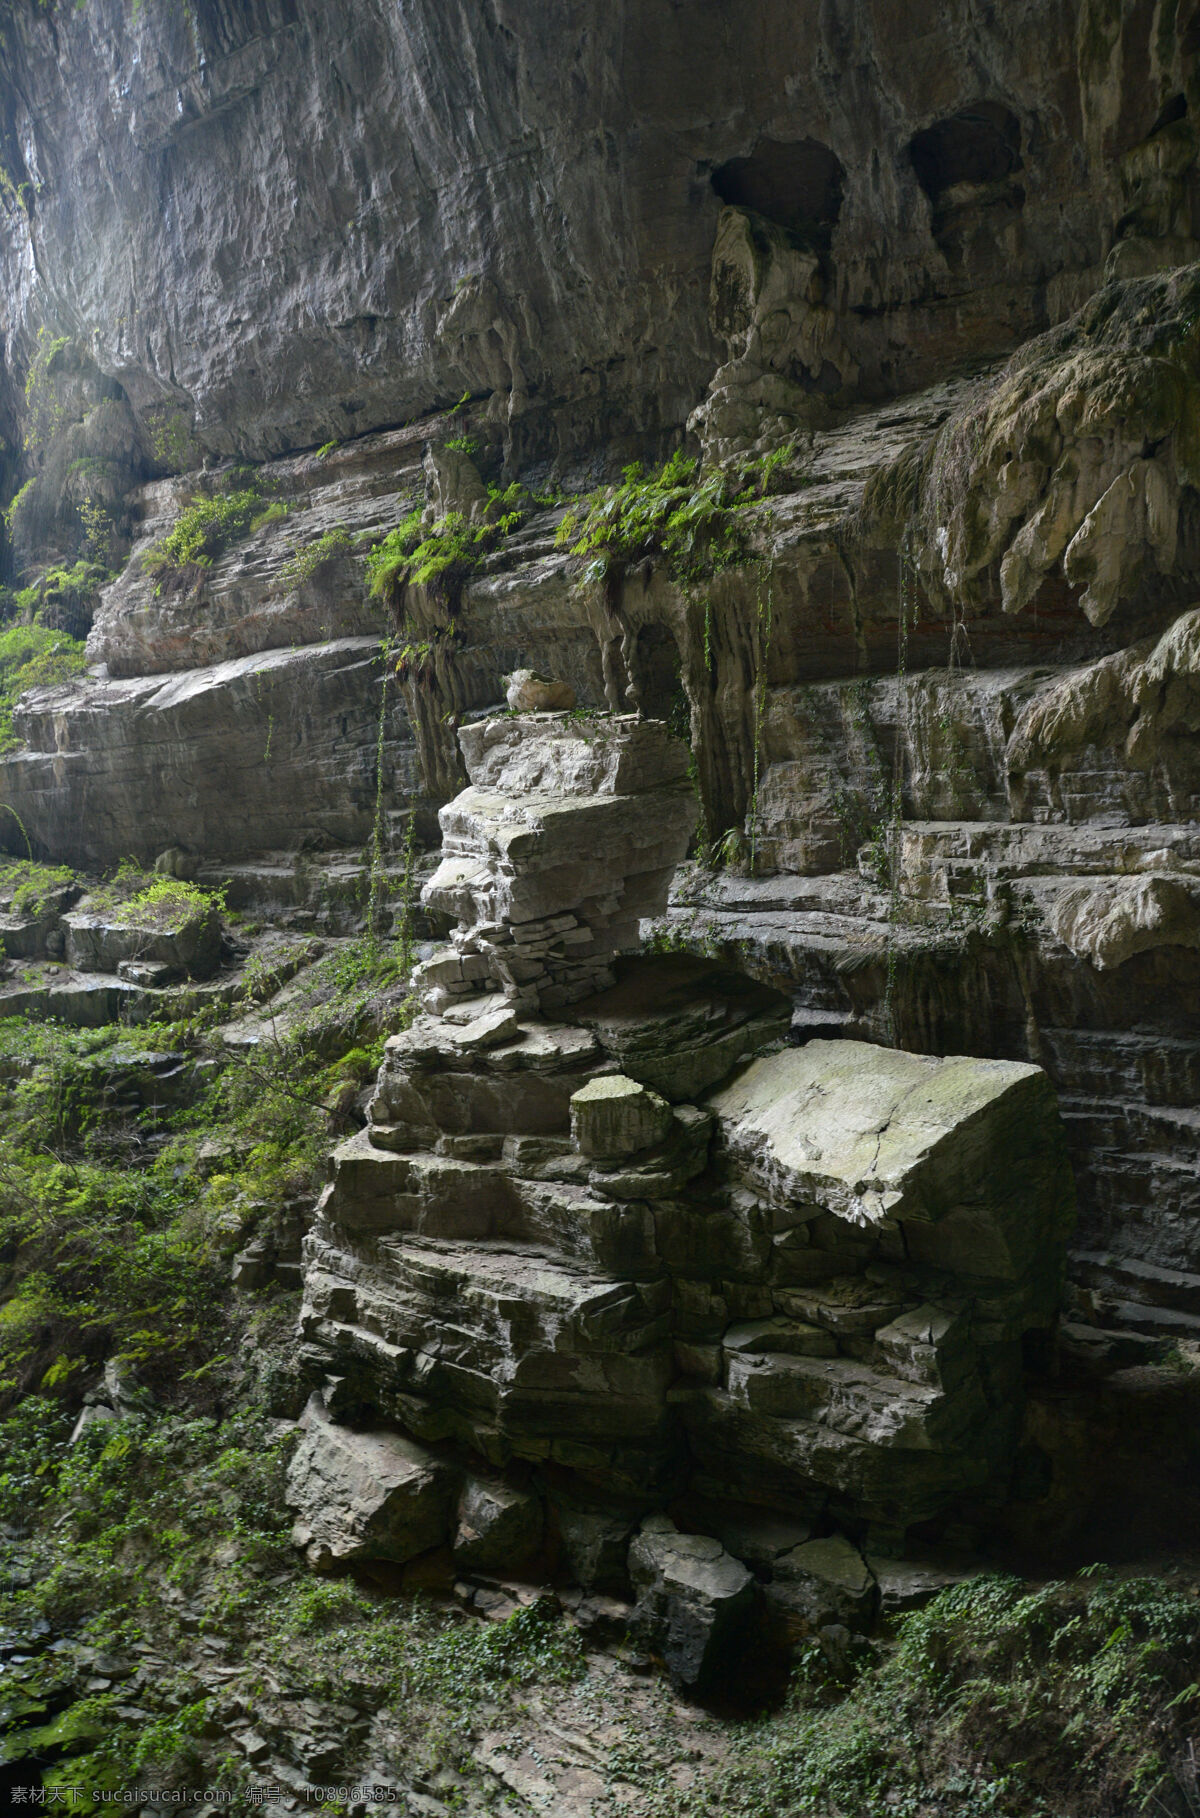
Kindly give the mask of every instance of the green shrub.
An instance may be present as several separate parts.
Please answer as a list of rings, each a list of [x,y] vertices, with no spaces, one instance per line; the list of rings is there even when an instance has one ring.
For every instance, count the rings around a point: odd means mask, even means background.
[[[338,526],[326,532],[302,550],[296,550],[280,571],[280,582],[287,587],[298,587],[308,581],[323,567],[351,553],[354,545],[349,531],[344,526]]]
[[[24,622],[34,622],[79,638],[86,638],[101,587],[112,578],[111,570],[96,561],[82,559],[68,569],[58,568],[50,569],[29,586],[19,590],[16,596],[17,613]]]
[[[32,505],[37,487],[37,477],[33,476],[24,482],[10,502],[4,513],[5,521],[10,537],[14,537],[18,534],[23,517]]]
[[[177,931],[220,912],[220,896],[184,880],[168,876],[158,876],[124,904],[122,919],[134,927],[157,932]]]
[[[61,366],[60,356],[69,345],[69,337],[55,336],[44,326],[38,329],[36,350],[27,372],[25,387],[28,422],[25,444],[27,450],[36,450],[45,446],[64,424],[64,409],[58,397],[53,375]]]
[[[135,862],[126,860],[108,883],[95,887],[88,894],[88,908],[99,911],[119,911],[122,924],[152,932],[175,932],[223,910],[224,902],[223,891],[210,891],[194,883],[168,875],[143,871]]]
[[[21,695],[31,688],[58,684],[78,678],[86,671],[85,643],[66,634],[39,625],[14,625],[0,631],[0,754],[16,749],[20,743],[13,722],[13,707]]]
[[[41,865],[30,861],[17,860],[7,861],[0,860],[0,893],[7,895],[16,914],[37,917],[55,891],[74,881],[74,874],[69,867]]]
[[[660,560],[672,579],[688,583],[750,558],[748,508],[759,502],[760,492],[739,473],[719,469],[699,481],[698,463],[677,450],[656,474],[647,475],[638,461],[625,467],[620,485],[604,488],[588,502],[585,510],[568,512],[559,529],[556,541],[573,555],[587,559],[583,580],[618,584],[628,566],[645,559]]]
[[[144,566],[162,574],[165,580],[194,577],[245,535],[285,516],[289,507],[281,501],[264,501],[257,479],[245,469],[239,469],[227,480],[225,490],[193,497],[181,512],[171,531],[143,555]],[[231,482],[236,479],[243,483],[235,487]]]
[[[173,529],[148,552],[144,559],[147,567],[154,569],[169,568],[180,570],[190,565],[209,566],[217,555],[247,532],[255,516],[262,507],[258,490],[244,489],[211,498],[203,497],[195,499],[183,509]]]
[[[951,1588],[900,1623],[898,1643],[847,1690],[823,1670],[815,1644],[801,1662],[786,1710],[742,1728],[720,1769],[685,1798],[649,1788],[646,1818],[1014,1818],[1103,1818],[1158,1809],[1152,1796],[1166,1794],[1200,1706],[1200,1599],[1196,1585],[1098,1570],[1032,1589],[1011,1576],[983,1576]]]
[[[524,524],[530,510],[545,502],[516,481],[504,489],[490,484],[483,518],[471,524],[461,512],[450,512],[427,529],[421,509],[416,509],[367,553],[366,566],[369,594],[398,609],[409,586],[428,587],[437,599],[450,606],[456,604],[465,580],[489,553]]]

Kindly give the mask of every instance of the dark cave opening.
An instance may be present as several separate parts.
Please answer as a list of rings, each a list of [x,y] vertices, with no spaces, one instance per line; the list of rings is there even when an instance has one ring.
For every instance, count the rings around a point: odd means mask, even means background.
[[[1020,126],[1015,114],[998,102],[982,101],[932,125],[913,136],[908,149],[915,174],[931,205],[931,228],[934,240],[952,269],[960,270],[966,262],[986,270],[1002,263],[1012,252],[1006,232],[1024,205],[1025,191],[1014,175],[1023,168],[1020,152]]]
[[[813,139],[785,143],[761,138],[750,155],[729,160],[711,174],[712,187],[723,202],[752,211],[828,251],[843,202],[844,167],[830,148]]]
[[[1000,183],[1022,168],[1019,123],[1014,114],[1000,103],[983,100],[915,134],[909,145],[910,157],[920,185],[935,206],[948,191],[964,184],[979,186]]]

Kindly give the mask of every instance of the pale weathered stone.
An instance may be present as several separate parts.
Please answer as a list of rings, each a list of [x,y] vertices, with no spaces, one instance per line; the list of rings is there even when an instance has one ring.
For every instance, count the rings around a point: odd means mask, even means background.
[[[615,1159],[633,1155],[664,1140],[672,1125],[671,1109],[659,1095],[620,1074],[607,1074],[591,1080],[571,1097],[571,1124],[573,1140],[584,1155],[605,1159]]]
[[[329,845],[366,843],[374,818],[382,678],[377,639],[349,639],[307,648],[275,650],[172,676],[113,681],[97,677],[28,694],[14,717],[27,745],[3,761],[3,794],[40,853],[71,852],[76,862],[108,866],[130,856],[147,860],[181,839],[193,850],[228,856],[293,845],[300,833]],[[385,783],[409,783],[415,754],[404,712],[390,695],[384,719]],[[0,842],[24,855],[26,849],[10,813],[0,828]]]
[[[868,1552],[866,1562],[879,1588],[880,1606],[884,1615],[894,1615],[921,1607],[942,1591],[973,1576],[977,1568],[950,1564],[938,1559],[921,1560],[886,1558]]]
[[[577,702],[575,691],[568,683],[547,678],[529,669],[517,669],[507,679],[506,697],[508,706],[514,712],[561,711],[575,709]]]
[[[977,1207],[981,1224],[991,1220],[1002,1230],[998,1240],[980,1242],[979,1274],[1025,1265],[1027,1244],[1055,1247],[1068,1229],[1074,1205],[1052,1090],[1041,1070],[1019,1064],[958,1057],[942,1060],[846,1042],[814,1042],[754,1062],[735,1081],[712,1096],[726,1149],[756,1183],[776,1200],[816,1202],[852,1224],[866,1227],[897,1220],[936,1224],[962,1208]],[[1020,1256],[1005,1262],[1010,1224],[1019,1220]],[[1019,1176],[1028,1193],[1022,1205],[1010,1206],[1012,1182]]]
[[[221,955],[221,922],[215,905],[185,905],[174,914],[175,925],[150,926],[119,906],[94,910],[87,901],[64,917],[67,963],[86,971],[113,973],[131,961],[164,969],[160,977],[133,981],[160,984],[170,975],[207,979],[218,967]]]
[[[453,996],[491,981],[514,1003],[551,1009],[594,996],[614,982],[613,954],[636,945],[638,918],[659,911],[694,824],[696,809],[684,779],[686,752],[662,724],[632,716],[598,716],[586,721],[539,713],[464,726],[459,737],[472,783],[440,812],[444,858],[421,895],[426,906],[458,919],[453,945],[422,963],[413,980],[427,1010],[443,1011]]]
[[[1200,947],[1200,881],[1190,888],[1181,880],[1168,876],[1129,877],[1082,883],[1055,895],[1048,919],[1053,932],[1073,951],[1102,969],[1119,966],[1138,953],[1161,947]]]

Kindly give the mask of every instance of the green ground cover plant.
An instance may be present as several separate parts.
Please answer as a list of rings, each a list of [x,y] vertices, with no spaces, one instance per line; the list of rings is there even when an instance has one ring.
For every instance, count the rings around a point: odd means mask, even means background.
[[[749,526],[745,511],[760,501],[761,492],[739,472],[719,467],[701,480],[698,462],[678,449],[657,473],[647,473],[640,461],[626,466],[619,484],[601,489],[579,508],[568,511],[557,532],[558,545],[586,562],[583,581],[618,585],[626,570],[641,560],[659,560],[673,580],[692,583],[749,558]]]
[[[0,860],[0,896],[7,900],[16,914],[37,917],[57,891],[74,883],[74,873],[69,867],[44,865],[29,860]]]
[[[532,510],[551,502],[533,494],[517,481],[506,488],[488,485],[488,502],[480,519],[471,522],[462,512],[452,511],[428,526],[421,508],[415,509],[367,553],[366,570],[369,595],[398,610],[409,586],[427,587],[438,601],[450,607],[456,606],[466,579],[490,552],[523,526]]]
[[[86,649],[82,641],[44,626],[17,624],[0,630],[0,754],[17,749],[21,742],[14,725],[13,709],[20,696],[31,688],[58,684],[78,679],[86,671]]]
[[[898,1624],[895,1639],[873,1659],[869,1646],[843,1675],[832,1674],[815,1642],[801,1651],[785,1709],[741,1727],[723,1765],[703,1788],[686,1796],[647,1788],[646,1818],[990,1818],[1117,1818],[1191,1811],[1186,1746],[1200,1702],[1200,1587],[1192,1577],[1134,1577],[1096,1566],[1071,1579],[1034,1586],[1009,1575],[982,1576],[950,1588]]]
[[[297,549],[280,570],[280,583],[285,587],[298,587],[310,580],[323,568],[352,553],[354,545],[350,532],[343,526],[336,526],[326,532],[302,549]]]
[[[160,576],[158,588],[186,588],[197,583],[216,559],[246,535],[287,515],[286,503],[265,498],[257,477],[248,469],[238,469],[225,477],[220,490],[194,495],[182,509],[172,529],[146,552],[142,558],[145,569]]]
[[[224,905],[223,892],[208,890],[192,882],[171,876],[144,872],[128,861],[109,884],[97,887],[90,892],[87,906],[94,911],[119,912],[122,924],[152,932],[175,932],[220,913]]]

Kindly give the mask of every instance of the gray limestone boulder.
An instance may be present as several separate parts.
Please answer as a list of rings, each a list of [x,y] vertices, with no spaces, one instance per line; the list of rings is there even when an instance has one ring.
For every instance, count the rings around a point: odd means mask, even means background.
[[[588,1593],[596,1592],[623,1598],[629,1593],[629,1543],[635,1520],[599,1503],[584,1502],[573,1496],[555,1497],[555,1515],[564,1558],[572,1578]]]
[[[528,1563],[541,1547],[543,1528],[542,1504],[536,1495],[495,1478],[469,1477],[465,1484],[458,1501],[458,1523],[453,1543],[455,1564],[464,1569],[513,1571]]]
[[[693,1690],[704,1690],[716,1684],[738,1646],[743,1643],[758,1607],[754,1581],[748,1569],[711,1536],[680,1533],[666,1516],[647,1517],[629,1549],[629,1574],[638,1595],[637,1622],[643,1637],[661,1654],[676,1685]]]
[[[1115,877],[1077,883],[1056,894],[1046,917],[1054,933],[1076,955],[1087,958],[1099,971],[1118,966],[1135,955],[1163,947],[1195,947],[1200,945],[1200,891],[1193,880],[1151,875]]]
[[[608,1074],[593,1079],[571,1097],[571,1124],[574,1141],[584,1155],[599,1158],[617,1158],[635,1154],[665,1140],[672,1126],[671,1108],[658,1094],[621,1074]]]
[[[553,680],[528,669],[518,669],[507,677],[506,700],[511,711],[518,712],[567,711],[575,708],[577,700],[575,690],[566,682]]]
[[[897,1615],[921,1607],[942,1591],[973,1576],[980,1569],[976,1566],[960,1565],[932,1559],[896,1559],[867,1555],[867,1562],[878,1586],[883,1615]]]
[[[318,1569],[358,1559],[379,1559],[402,1563],[445,1543],[448,1538],[456,1475],[451,1466],[395,1431],[356,1431],[332,1422],[319,1395],[312,1396],[303,1418],[305,1433],[288,1469],[287,1500],[296,1514],[292,1540]]]
[[[797,1545],[776,1559],[768,1595],[771,1602],[784,1611],[793,1624],[813,1631],[833,1622],[860,1629],[870,1626],[878,1603],[878,1590],[874,1576],[857,1548],[841,1534]]]
[[[67,963],[83,971],[113,973],[130,964],[166,968],[165,976],[185,974],[195,979],[207,979],[217,970],[221,955],[221,923],[215,904],[194,912],[180,913],[174,925],[158,926],[119,905],[103,910],[90,910],[86,904],[65,916]],[[134,982],[162,983],[164,977]]]
[[[960,1056],[936,1058],[850,1041],[812,1041],[757,1060],[712,1097],[726,1154],[773,1205],[814,1204],[856,1228],[903,1227],[910,1257],[934,1266],[1012,1281],[1037,1266],[1055,1280],[1061,1268],[1061,1245],[1074,1219],[1074,1190],[1053,1088],[1042,1069],[1024,1064]]]

